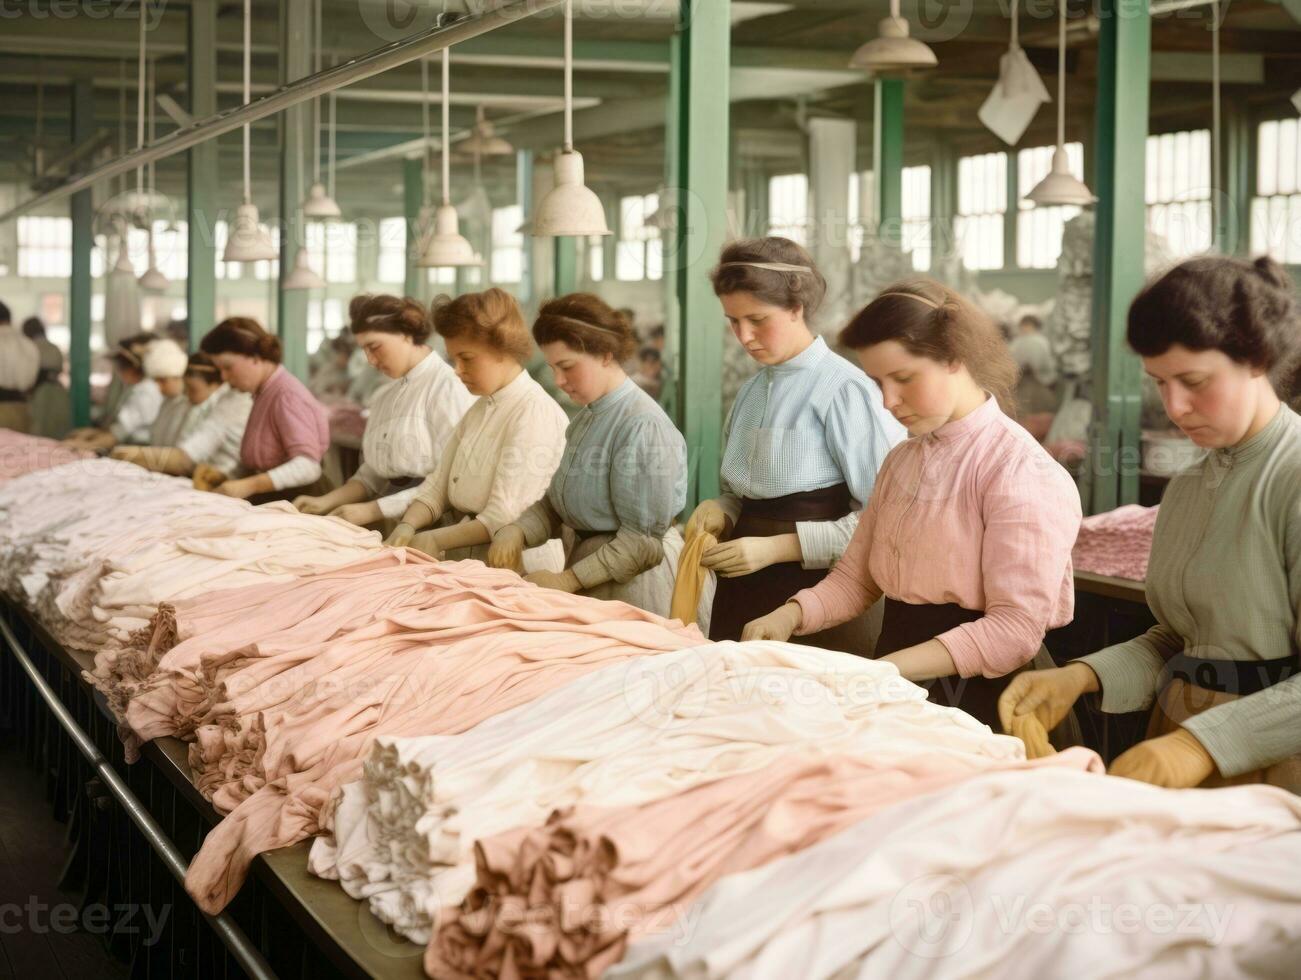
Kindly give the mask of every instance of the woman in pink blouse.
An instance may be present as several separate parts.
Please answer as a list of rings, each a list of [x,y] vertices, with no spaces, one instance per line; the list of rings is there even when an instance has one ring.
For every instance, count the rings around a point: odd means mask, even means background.
[[[818,586],[803,590],[781,608],[746,625],[744,639],[784,639],[823,630],[854,617],[885,595],[884,626],[874,655],[894,662],[906,679],[927,683],[932,701],[960,707],[987,724],[997,725],[996,699],[1011,677],[1037,656],[1046,630],[1069,623],[1073,614],[1071,551],[1082,517],[1078,491],[1067,473],[1006,412],[1017,370],[994,323],[965,299],[935,281],[917,278],[890,286],[854,318],[839,338],[882,389],[885,406],[907,428],[910,437],[889,453],[850,545],[831,573]]]

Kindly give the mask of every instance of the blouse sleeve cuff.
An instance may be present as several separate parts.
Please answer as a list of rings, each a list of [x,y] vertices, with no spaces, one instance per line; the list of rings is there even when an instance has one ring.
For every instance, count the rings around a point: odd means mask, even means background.
[[[1104,649],[1079,659],[1091,667],[1098,676],[1101,687],[1099,706],[1103,712],[1115,714],[1142,710],[1150,707],[1154,701],[1164,661],[1157,653],[1138,640],[1134,640]]]
[[[576,562],[570,569],[578,579],[584,590],[589,590],[612,580],[614,576],[610,570],[601,559],[598,551]]]
[[[848,545],[858,522],[858,513],[856,512],[835,521],[816,521],[796,522],[796,532],[800,542],[802,567],[806,569],[827,569],[841,556]]]
[[[821,600],[814,589],[805,589],[796,594],[793,599],[799,606],[801,610],[801,625],[796,631],[796,635],[807,635],[818,632],[822,627],[826,620],[825,610]]]

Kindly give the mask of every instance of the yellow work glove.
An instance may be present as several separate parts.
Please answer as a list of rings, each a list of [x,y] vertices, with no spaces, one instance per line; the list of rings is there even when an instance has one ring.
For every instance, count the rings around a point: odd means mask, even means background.
[[[1181,728],[1174,732],[1140,742],[1114,760],[1108,771],[1110,775],[1125,777],[1168,788],[1188,788],[1197,786],[1217,773],[1216,763],[1198,739],[1185,729]]]
[[[1061,668],[1024,671],[1014,678],[999,698],[998,709],[1001,724],[1006,733],[1015,735],[1014,722],[1018,716],[1034,716],[1046,732],[1055,728],[1065,717],[1081,695],[1098,689],[1098,677],[1088,665],[1076,662]]]
[[[1023,742],[1027,759],[1038,759],[1053,755],[1057,752],[1050,742],[1045,727],[1033,713],[1024,715],[1015,715],[1012,720],[1010,733]]]
[[[800,625],[802,620],[802,611],[800,606],[793,602],[788,602],[776,610],[745,625],[742,634],[742,641],[765,640],[786,642]]]
[[[393,547],[403,547],[409,544],[416,533],[416,529],[410,524],[403,522],[398,525],[384,542],[385,545]]]
[[[194,489],[204,491],[211,491],[226,481],[226,476],[223,472],[208,464],[200,463],[194,470],[192,481]]]
[[[523,570],[522,557],[526,542],[524,531],[514,524],[501,528],[493,538],[486,564],[495,568],[513,570],[521,574]]]

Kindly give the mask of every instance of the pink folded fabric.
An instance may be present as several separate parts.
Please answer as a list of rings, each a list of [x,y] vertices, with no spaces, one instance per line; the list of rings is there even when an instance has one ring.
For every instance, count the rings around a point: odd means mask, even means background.
[[[70,448],[55,440],[15,432],[11,430],[0,428],[0,486],[12,479],[34,472],[93,457],[95,454]]]
[[[1127,505],[1111,511],[1085,518],[1080,529],[1073,551],[1073,560],[1076,570],[1141,582],[1145,580],[1153,535],[1159,508]]]
[[[902,764],[884,764],[860,757],[786,757],[763,770],[712,782],[640,807],[608,808],[585,806],[553,814],[545,828],[519,828],[476,843],[477,884],[460,907],[444,909],[424,959],[427,974],[436,980],[479,978],[595,978],[621,958],[629,942],[669,927],[715,880],[806,848],[887,807],[997,769],[1060,768],[1103,773],[1102,761],[1090,750],[1072,749],[1047,759],[1014,763],[978,763],[971,758],[922,754]]]
[[[631,606],[537,588],[513,574],[470,561],[437,563],[427,570],[425,591],[408,607],[377,612],[365,594],[354,599],[374,614],[370,624],[321,642],[297,645],[265,657],[245,646],[200,660],[207,668],[222,660],[219,670],[200,669],[192,677],[207,708],[196,724],[190,758],[195,784],[228,817],[211,832],[190,867],[185,887],[204,910],[223,909],[240,885],[251,861],[260,852],[294,843],[328,826],[330,796],[339,785],[357,778],[375,737],[456,734],[596,669],[644,655],[686,648],[705,641],[697,629],[657,617]]]

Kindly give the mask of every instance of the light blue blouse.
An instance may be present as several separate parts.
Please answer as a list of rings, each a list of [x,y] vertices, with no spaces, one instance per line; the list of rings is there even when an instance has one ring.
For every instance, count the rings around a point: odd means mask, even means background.
[[[807,349],[784,363],[764,368],[741,388],[725,426],[726,445],[721,473],[723,496],[719,501],[735,522],[741,510],[741,498],[768,499],[845,484],[860,507],[867,503],[880,467],[890,449],[906,437],[906,431],[884,407],[880,390],[860,369],[830,350],[822,338],[817,338]],[[814,521],[797,523],[804,568],[827,568],[843,553],[858,522],[858,510],[837,521]]]
[[[687,475],[686,442],[659,404],[629,378],[617,388],[579,411],[568,424],[564,454],[544,499],[524,513],[517,523],[525,532],[527,544],[533,548],[558,533],[562,524],[584,534],[595,532],[615,533],[615,538],[571,568],[586,589],[610,580],[622,583],[659,564],[663,557],[662,538],[685,505]]]

